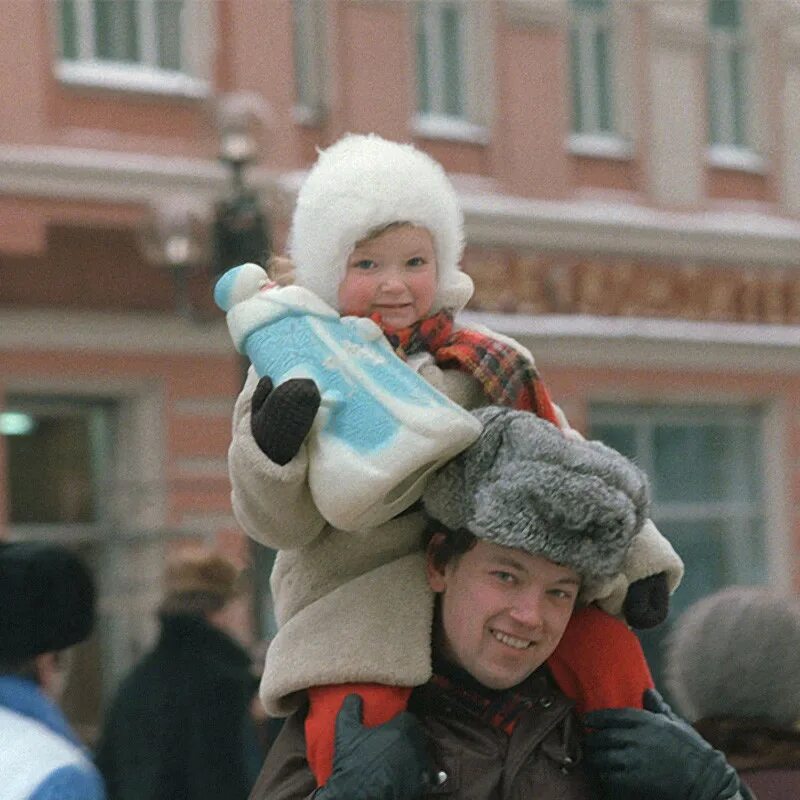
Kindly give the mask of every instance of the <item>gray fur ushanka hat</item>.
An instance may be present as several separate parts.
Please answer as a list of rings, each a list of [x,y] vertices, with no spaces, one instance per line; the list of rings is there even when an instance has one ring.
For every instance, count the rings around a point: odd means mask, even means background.
[[[589,584],[618,573],[631,542],[648,516],[649,492],[646,477],[635,465],[616,451],[599,442],[570,439],[550,423],[529,412],[489,406],[472,413],[484,424],[480,438],[445,466],[430,480],[422,499],[427,514],[451,530],[466,529],[480,539],[526,551],[573,569]]]

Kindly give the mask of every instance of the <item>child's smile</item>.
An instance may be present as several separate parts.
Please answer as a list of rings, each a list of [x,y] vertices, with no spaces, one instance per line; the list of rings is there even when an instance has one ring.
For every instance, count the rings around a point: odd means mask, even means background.
[[[348,259],[345,276],[338,288],[339,309],[343,315],[364,316],[379,314],[384,325],[393,328],[407,327],[430,314],[437,286],[437,264],[433,240],[427,229],[406,224],[391,227],[376,236],[358,242]]]

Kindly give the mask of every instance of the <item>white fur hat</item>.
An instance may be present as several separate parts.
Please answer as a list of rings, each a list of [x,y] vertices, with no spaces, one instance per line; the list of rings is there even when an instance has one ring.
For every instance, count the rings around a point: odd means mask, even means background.
[[[406,222],[427,228],[433,237],[438,269],[438,285],[432,312],[445,308],[460,310],[470,298],[473,288],[471,279],[460,271],[459,263],[463,252],[463,215],[454,189],[440,164],[411,145],[388,141],[374,134],[359,135],[349,134],[321,153],[298,193],[288,244],[288,253],[295,267],[295,283],[311,290],[334,308],[338,308],[338,287],[345,274],[346,263],[355,245],[373,231],[394,222]]]

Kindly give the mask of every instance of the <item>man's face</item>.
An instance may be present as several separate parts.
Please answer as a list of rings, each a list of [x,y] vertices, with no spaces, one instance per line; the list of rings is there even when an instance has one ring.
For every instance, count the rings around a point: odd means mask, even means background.
[[[407,327],[427,316],[431,310],[437,286],[437,265],[433,240],[427,229],[410,225],[400,225],[389,229],[374,237],[358,243],[348,259],[345,276],[338,288],[339,309],[343,315],[366,316],[379,313],[384,324],[393,328]]]
[[[466,670],[481,683],[490,689],[505,689],[517,685],[547,660],[558,644],[570,619],[580,586],[579,576],[574,570],[520,550],[479,540],[475,546],[460,557],[452,560],[442,569],[436,568],[429,551],[428,564],[428,581],[433,591],[441,594],[441,622],[440,641],[445,659]]]

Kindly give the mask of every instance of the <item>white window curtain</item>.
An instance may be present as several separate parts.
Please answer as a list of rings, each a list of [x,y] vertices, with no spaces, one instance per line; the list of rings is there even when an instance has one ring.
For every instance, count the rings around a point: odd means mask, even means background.
[[[113,88],[200,96],[207,95],[213,50],[211,43],[215,5],[204,0],[57,0],[54,4],[58,42],[57,76],[64,82]]]
[[[491,116],[490,61],[487,54],[491,51],[491,5],[467,0],[417,0],[414,6],[414,38],[416,54],[416,113],[415,126],[417,134],[486,143],[487,139],[487,123]]]
[[[572,90],[572,130],[574,134],[609,135],[616,133],[614,114],[612,48],[613,18],[611,4],[605,0],[572,0],[572,19],[570,33],[570,59]]]
[[[738,0],[711,0],[709,8],[709,34],[707,90],[708,94],[709,137],[711,146],[723,146],[746,149],[750,144],[747,137],[746,102],[748,69],[746,39],[742,5]]]
[[[182,71],[183,16],[185,0],[59,0],[61,29],[61,56],[66,61],[91,61],[135,64],[171,71]]]
[[[448,2],[444,0],[429,0],[418,4],[416,37],[417,53],[417,66],[418,110],[421,114],[442,116],[464,119],[466,114],[465,85],[465,35],[464,4],[455,0]]]
[[[293,54],[295,99],[294,114],[297,121],[304,124],[315,124],[321,121],[325,111],[325,89],[326,55],[324,0],[292,0],[292,16]]]

